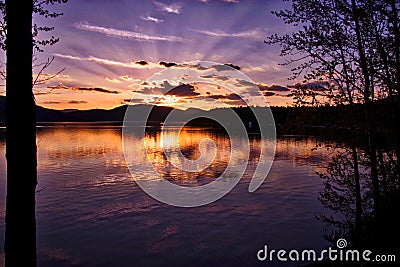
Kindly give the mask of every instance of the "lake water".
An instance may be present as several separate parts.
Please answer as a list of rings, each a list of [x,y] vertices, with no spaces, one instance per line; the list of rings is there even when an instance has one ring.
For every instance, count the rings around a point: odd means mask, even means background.
[[[206,206],[191,208],[179,208],[158,202],[142,191],[131,176],[126,165],[122,148],[121,128],[108,126],[59,126],[40,128],[37,138],[38,149],[37,228],[39,266],[267,266],[282,265],[277,262],[270,264],[257,261],[256,254],[265,244],[272,248],[321,250],[329,245],[323,238],[326,229],[324,224],[314,217],[321,213],[326,213],[317,198],[323,186],[321,180],[315,172],[325,163],[330,152],[325,149],[314,149],[318,143],[323,147],[328,143],[309,137],[283,136],[278,138],[274,163],[266,180],[255,193],[248,193],[248,185],[257,162],[260,140],[255,135],[251,139],[251,154],[249,166],[244,176],[233,190],[223,198]],[[182,132],[181,149],[187,157],[195,159],[198,155],[198,142],[205,138],[212,138],[219,150],[212,165],[200,173],[190,175],[171,169],[162,154],[159,132],[154,131],[143,140],[148,145],[154,165],[162,177],[175,183],[190,186],[209,183],[223,171],[229,159],[229,140],[227,136],[206,129],[188,128]],[[4,138],[0,143],[0,240],[1,252],[4,241],[5,193],[6,179]],[[286,263],[282,266],[297,266],[299,263]],[[139,178],[146,175],[137,172]]]

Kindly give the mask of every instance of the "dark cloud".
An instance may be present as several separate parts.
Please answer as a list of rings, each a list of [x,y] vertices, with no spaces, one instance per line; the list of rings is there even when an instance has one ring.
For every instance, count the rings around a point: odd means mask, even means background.
[[[148,62],[143,60],[138,60],[140,61],[136,61],[133,63],[144,66],[150,64]]]
[[[193,85],[187,84],[182,84],[180,85],[175,87],[170,90],[165,94],[168,95],[172,95],[180,97],[185,97],[196,96],[200,94],[197,92],[195,92],[195,88]]]
[[[123,102],[125,103],[129,103],[127,104],[132,103],[142,103],[145,101],[142,99],[124,99]]]
[[[267,97],[272,96],[276,95],[275,94],[274,92],[269,92],[267,91],[262,94]]]
[[[154,82],[150,85],[144,87],[137,91],[135,92],[139,92],[143,94],[166,95],[172,95],[180,97],[190,97],[199,95],[199,93],[195,91],[196,89],[194,85],[189,84],[185,84],[183,83],[176,86],[175,85],[171,85],[168,80],[165,80],[161,82]]]
[[[269,86],[265,84],[259,83],[257,85],[260,90],[263,91],[277,91],[282,92],[289,91],[291,90],[287,87],[278,85],[273,85]]]
[[[208,79],[212,79],[217,80],[226,81],[230,79],[230,77],[224,75],[210,74],[208,75],[201,75],[200,78]]]
[[[278,85],[272,85],[271,87],[270,85],[269,91],[280,91],[278,92],[291,91],[286,87]]]
[[[205,95],[197,97],[196,99],[201,99],[203,100],[208,99],[225,100],[242,100],[242,99],[239,95],[234,93],[228,94],[223,94],[225,95],[219,94],[212,95],[208,91],[206,96],[203,96]]]
[[[47,86],[47,88],[52,90],[61,89],[71,89],[70,87],[62,85],[58,85],[54,86]]]
[[[234,100],[238,100],[242,98],[238,95],[234,93],[230,93],[232,94],[224,95],[225,96],[221,98],[223,99]]]
[[[217,95],[211,96],[209,97],[220,100],[228,100],[228,103],[232,105],[246,105],[246,102],[238,95],[234,93],[230,93],[232,94],[221,95]]]
[[[252,82],[246,81],[248,80],[238,79],[237,78],[235,79],[237,83],[236,82],[236,86],[249,87],[255,87],[255,84]]]
[[[41,95],[57,95],[61,93],[58,93],[52,92],[51,88],[49,91],[45,92],[34,92],[35,97],[36,96]]]
[[[52,90],[56,90],[59,89],[68,90],[87,91],[91,91],[103,93],[112,94],[118,94],[121,92],[106,89],[98,87],[70,87],[63,85],[59,85],[55,86],[50,86],[46,87]]]
[[[167,68],[169,68],[173,66],[176,66],[177,64],[173,62],[170,62],[160,61],[158,64]]]
[[[327,82],[307,82],[305,83],[296,83],[295,85],[289,86],[289,88],[293,88],[308,89],[323,91],[328,89],[326,88],[329,87],[329,83]]]
[[[92,91],[104,93],[113,94],[119,94],[120,92],[112,90],[108,90],[103,88],[97,87],[79,87],[75,90],[84,91]]]
[[[282,97],[293,97],[293,94],[292,93],[288,94],[283,94],[275,93],[275,96]]]
[[[72,100],[67,103],[69,104],[84,104],[89,102],[86,101],[76,100]]]
[[[87,101],[73,100],[67,102],[53,101],[47,101],[41,103],[45,104],[83,104],[88,103]]]
[[[57,101],[44,101],[46,102],[42,102],[42,104],[51,104],[49,105],[54,104],[61,104],[61,102]]]
[[[147,82],[142,83],[142,85],[146,85],[145,86],[134,92],[139,92],[143,94],[155,94],[155,95],[159,94],[163,94],[169,90],[174,88],[175,86],[172,85],[166,80],[163,81],[158,83],[153,81],[151,84]]]
[[[199,70],[207,70],[210,68],[200,65],[202,64],[193,64],[181,63],[183,64],[179,64],[178,66],[188,68]]]
[[[238,66],[231,63],[225,63],[224,65],[231,67],[237,70],[238,70],[242,69]]]
[[[232,71],[232,69],[240,70],[241,68],[238,66],[231,63],[226,63],[222,65],[212,65],[211,68],[215,69],[217,71]]]

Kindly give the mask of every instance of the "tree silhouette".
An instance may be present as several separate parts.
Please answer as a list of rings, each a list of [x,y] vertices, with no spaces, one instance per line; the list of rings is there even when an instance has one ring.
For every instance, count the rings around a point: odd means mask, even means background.
[[[32,23],[33,1],[11,1],[7,0],[6,5],[6,19],[7,25],[6,44],[6,54],[7,58],[6,69],[6,137],[7,178],[6,225],[5,240],[5,260],[6,266],[23,266],[25,261],[30,266],[36,266],[36,231],[35,208],[35,192],[37,181],[36,134],[36,107],[32,92]]]
[[[398,1],[392,0],[371,1],[367,0],[321,0],[292,0],[292,10],[284,10],[274,13],[286,23],[294,26],[294,32],[282,35],[274,35],[267,37],[266,44],[279,44],[282,48],[281,55],[289,58],[285,65],[294,64],[293,71],[293,78],[303,77],[306,83],[297,85],[293,95],[297,105],[339,104],[350,104],[361,103],[364,109],[364,127],[367,138],[367,148],[369,159],[370,178],[373,186],[374,210],[378,214],[383,207],[381,203],[382,190],[379,178],[379,164],[377,144],[376,105],[377,100],[389,100],[392,105],[390,110],[399,110],[399,88],[400,84],[399,51],[400,40],[398,19],[399,15]],[[392,131],[396,154],[397,168],[399,171],[400,154],[400,133],[397,126],[400,122],[398,112],[386,115],[391,118]],[[352,151],[354,167],[357,167],[357,151]],[[380,216],[376,216],[377,223],[380,223]],[[396,179],[400,179],[400,172],[398,171]],[[357,171],[354,179],[357,180]],[[314,85],[309,87],[311,81]]]
[[[36,106],[32,89],[32,65],[33,51],[42,51],[43,46],[55,44],[58,40],[55,36],[45,40],[36,40],[39,31],[51,31],[52,27],[40,26],[32,23],[32,14],[36,13],[45,17],[57,17],[62,14],[51,12],[44,7],[49,4],[64,3],[68,0],[48,0],[44,1],[28,0],[24,1],[6,0],[5,4],[0,1],[0,9],[5,18],[1,21],[0,36],[1,47],[6,50],[6,143],[7,177],[6,226],[4,251],[6,266],[37,266],[36,245],[35,194],[37,182],[37,159],[36,136]]]

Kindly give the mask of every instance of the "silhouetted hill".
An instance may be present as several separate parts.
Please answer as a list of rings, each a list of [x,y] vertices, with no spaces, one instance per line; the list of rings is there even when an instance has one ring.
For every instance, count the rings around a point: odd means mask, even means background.
[[[305,107],[271,107],[271,108],[278,131],[286,133],[308,133],[312,130],[321,129],[332,129],[348,131],[363,131],[364,127],[364,113],[362,105],[356,105],[352,106],[344,105],[339,106]],[[121,123],[124,119],[125,113],[128,106],[124,105],[108,110],[99,109],[85,110],[54,110],[37,106],[37,122],[110,122]],[[193,115],[200,118],[189,123],[192,125],[218,127],[218,123],[213,122],[205,118],[209,116],[220,118],[224,122],[230,119],[228,109],[219,108],[206,111],[194,108],[190,108],[185,110],[174,109],[174,121],[179,122],[187,122],[189,117]],[[149,124],[158,124],[164,121],[174,108],[168,107],[139,104],[130,107],[132,114],[137,114],[139,119],[142,114],[146,114],[151,110],[148,120]],[[377,101],[374,105],[376,125],[380,131],[390,131],[390,117],[393,107],[386,101]],[[246,107],[237,107],[232,109],[234,110],[247,127],[251,121],[253,131],[257,131],[257,125],[255,117],[250,108]],[[0,95],[0,123],[4,124],[4,117],[5,97]]]
[[[45,108],[38,106],[37,109],[37,121],[39,122],[123,122],[127,106],[128,105],[123,105],[109,110],[100,109],[82,110],[56,110]],[[132,113],[140,115],[148,113],[150,110],[148,121],[153,122],[160,122],[164,121],[173,108],[168,107],[140,104],[130,107]],[[175,109],[175,119],[178,121],[185,121],[188,116],[203,111],[200,109],[191,108],[186,111]],[[4,123],[5,117],[5,97],[0,95],[0,123]]]
[[[98,109],[86,110],[80,110],[64,112],[63,111],[64,121],[69,122],[87,122],[110,121],[120,121],[122,120],[126,110],[126,106],[122,106],[109,110]]]
[[[65,121],[67,118],[63,112],[56,110],[45,108],[38,106],[37,109],[37,121],[40,122],[56,122]]]

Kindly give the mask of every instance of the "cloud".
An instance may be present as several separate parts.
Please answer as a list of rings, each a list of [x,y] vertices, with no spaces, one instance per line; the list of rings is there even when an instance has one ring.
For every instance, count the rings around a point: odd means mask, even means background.
[[[116,83],[122,83],[119,79],[115,78],[111,78],[113,79],[106,77],[105,76],[105,80],[109,82]]]
[[[50,73],[43,73],[37,74],[37,73],[32,75],[35,80],[38,76],[39,77],[38,80],[47,80],[45,81],[52,79],[56,79],[61,80],[61,79],[66,81],[70,81],[72,80],[70,76],[71,75],[65,74],[55,74],[57,75]]]
[[[290,91],[290,89],[284,86],[276,85],[272,84],[274,85],[269,86],[265,84],[261,83],[257,83],[258,88],[262,91],[271,91],[286,92]]]
[[[176,86],[171,85],[168,80],[164,80],[160,82],[152,82],[150,85],[148,82],[144,82],[141,84],[145,86],[134,92],[139,92],[143,94],[161,95],[168,91],[169,90],[175,87]]]
[[[195,92],[195,88],[193,85],[187,84],[182,84],[175,87],[167,92],[166,95],[172,95],[180,97],[187,97],[196,96],[200,94],[197,92]]]
[[[227,94],[221,95],[223,94],[214,94],[216,95],[208,94],[208,92],[206,96],[202,95],[195,98],[196,99],[200,100],[204,100],[208,101],[211,99],[220,100],[229,104],[234,105],[246,105],[246,103],[239,95],[234,93]]]
[[[87,101],[75,100],[71,100],[66,102],[54,101],[48,101],[42,102],[42,104],[46,104],[50,105],[57,104],[84,104],[88,103]]]
[[[313,82],[297,83],[287,87],[297,89],[309,89],[317,91],[326,91],[330,85],[330,83],[325,81],[318,82],[317,80],[317,82]]]
[[[178,63],[170,62],[160,61],[158,64],[167,68],[174,66],[178,65],[176,64]]]
[[[253,82],[241,79],[236,78],[236,80],[235,78],[236,84],[234,85],[241,87],[255,87],[255,84]]]
[[[51,89],[46,92],[34,92],[35,97],[36,96],[43,95],[56,95],[61,93],[56,93],[51,90],[53,89]]]
[[[138,61],[136,61],[133,63],[144,66],[150,64],[146,61],[142,60]]]
[[[173,62],[161,61],[157,63],[147,61],[143,60],[139,60],[131,62],[125,62],[117,61],[109,59],[100,58],[92,56],[83,57],[68,55],[57,53],[52,54],[56,57],[62,58],[75,61],[86,61],[93,62],[99,64],[126,68],[135,69],[145,69],[168,68],[173,67],[182,68],[186,68],[198,70],[208,70],[212,68],[218,71],[223,71],[232,70],[232,67],[239,68],[238,66],[229,63],[222,65],[214,65],[210,67],[205,67],[200,64],[179,63]]]
[[[180,83],[182,84],[175,85],[171,84],[168,80],[164,80],[161,82],[157,82],[159,83],[153,82],[150,87],[149,85],[146,81],[142,84],[146,86],[135,92],[139,92],[143,94],[162,95],[168,95],[180,97],[188,97],[197,96],[200,94],[197,92],[195,92],[195,88],[196,89],[194,85],[186,84]]]
[[[70,87],[62,85],[61,83],[60,85],[54,86],[47,86],[47,88],[52,90],[65,89],[70,89]]]
[[[145,66],[141,64],[136,64],[136,62],[123,62],[106,59],[96,57],[92,56],[84,57],[80,57],[55,53],[54,56],[71,60],[78,61],[87,61],[94,62],[99,64],[106,65],[121,67],[135,69],[140,69],[147,68],[145,69],[152,68],[158,68],[160,67],[156,65],[158,64],[151,64],[149,63]]]
[[[237,70],[238,70],[242,69],[238,66],[231,63],[225,63],[224,65],[231,67]]]
[[[87,61],[92,62],[103,65],[119,67],[134,69],[147,69],[166,68],[175,67],[185,69],[192,69],[201,71],[206,70],[214,69],[218,71],[232,71],[232,68],[239,69],[241,67],[228,63],[221,65],[213,65],[210,67],[206,67],[199,64],[179,63],[173,62],[161,61],[157,63],[151,62],[144,60],[139,60],[131,62],[124,62],[108,59],[100,58],[93,56],[82,57],[62,54],[58,53],[52,54],[56,57],[62,58],[75,61]]]
[[[123,75],[119,77],[121,79],[128,82],[133,80],[134,78],[132,76],[128,75]]]
[[[140,103],[144,103],[144,100],[142,99],[138,99],[134,98],[132,99],[124,99],[123,102],[125,103],[129,103],[127,104],[132,103],[130,104],[136,103],[134,104]]]
[[[92,91],[104,93],[113,94],[119,94],[120,92],[118,91],[110,90],[98,87],[75,87],[77,88],[73,88],[73,90],[86,91]]]
[[[326,90],[329,85],[330,85],[329,82],[323,81],[321,82],[310,82],[299,84],[301,83],[297,83],[293,86],[289,86],[291,87],[296,88],[304,88],[318,90]]]
[[[275,96],[280,97],[284,97],[289,98],[290,96],[290,98],[294,96],[292,93],[286,94],[281,94],[275,93]]]
[[[231,3],[239,3],[239,0],[222,0],[222,2]],[[203,3],[207,3],[211,1],[209,0],[198,0]]]
[[[166,4],[156,1],[154,1],[154,4],[162,11],[168,13],[176,14],[180,14],[182,10],[182,6],[180,4],[176,3]]]
[[[143,41],[157,41],[180,42],[184,42],[184,39],[180,37],[174,36],[152,35],[125,30],[120,30],[112,28],[108,28],[100,26],[92,25],[87,22],[80,22],[73,25],[78,29],[87,31],[100,33],[110,37],[114,37],[122,39],[138,40]]]
[[[192,30],[194,31],[208,36],[220,38],[251,38],[258,39],[263,38],[263,34],[259,29],[255,29],[253,30],[245,31],[233,33],[229,33],[219,30],[213,30],[215,31],[207,30]]]
[[[66,102],[69,104],[84,104],[89,103],[87,101],[77,100],[73,100]]]
[[[271,63],[272,64],[259,66],[253,67],[254,66],[248,67],[246,67],[241,70],[244,72],[253,72],[276,73],[284,71],[284,67],[283,69],[282,66],[278,65],[278,63],[275,64]]]
[[[236,100],[238,100],[242,98],[238,95],[234,93],[230,93],[232,94],[220,95],[213,95],[209,96],[210,98],[219,99]]]
[[[274,92],[269,92],[267,91],[262,94],[267,97],[272,96],[276,95],[275,94]]]
[[[212,65],[211,68],[215,69],[217,71],[232,71],[232,68],[238,70],[240,70],[240,67],[231,63],[224,63],[226,64],[218,65]]]
[[[226,94],[212,94],[209,92],[205,93],[207,94],[206,96],[202,95],[195,98],[198,99],[202,100],[206,99],[227,100],[240,100],[242,99],[239,95],[234,93]]]
[[[176,65],[182,68],[188,68],[202,71],[203,70],[207,70],[210,68],[201,65],[200,63],[196,64],[180,63],[182,64],[178,64]]]
[[[70,87],[60,84],[61,85],[53,86],[46,87],[52,90],[57,90],[61,89],[66,90],[87,91],[91,91],[103,93],[112,94],[118,94],[121,92],[106,89],[98,87]]]
[[[224,81],[226,81],[230,79],[230,77],[223,75],[211,74],[207,74],[209,75],[201,75],[200,78],[209,79]]]
[[[153,22],[158,23],[162,23],[163,21],[164,20],[153,17],[149,15],[145,15],[147,16],[140,16],[140,20],[141,19],[145,21]]]
[[[121,75],[123,76],[118,77],[122,80],[126,82],[130,82],[140,84],[138,83],[142,82],[142,80],[137,78],[133,78],[132,76],[128,75]]]
[[[46,102],[42,102],[42,104],[50,104],[48,105],[56,104],[60,104],[63,102],[55,101],[44,101]]]
[[[271,85],[268,90],[271,91],[280,91],[278,92],[290,91],[287,87],[278,85]]]

